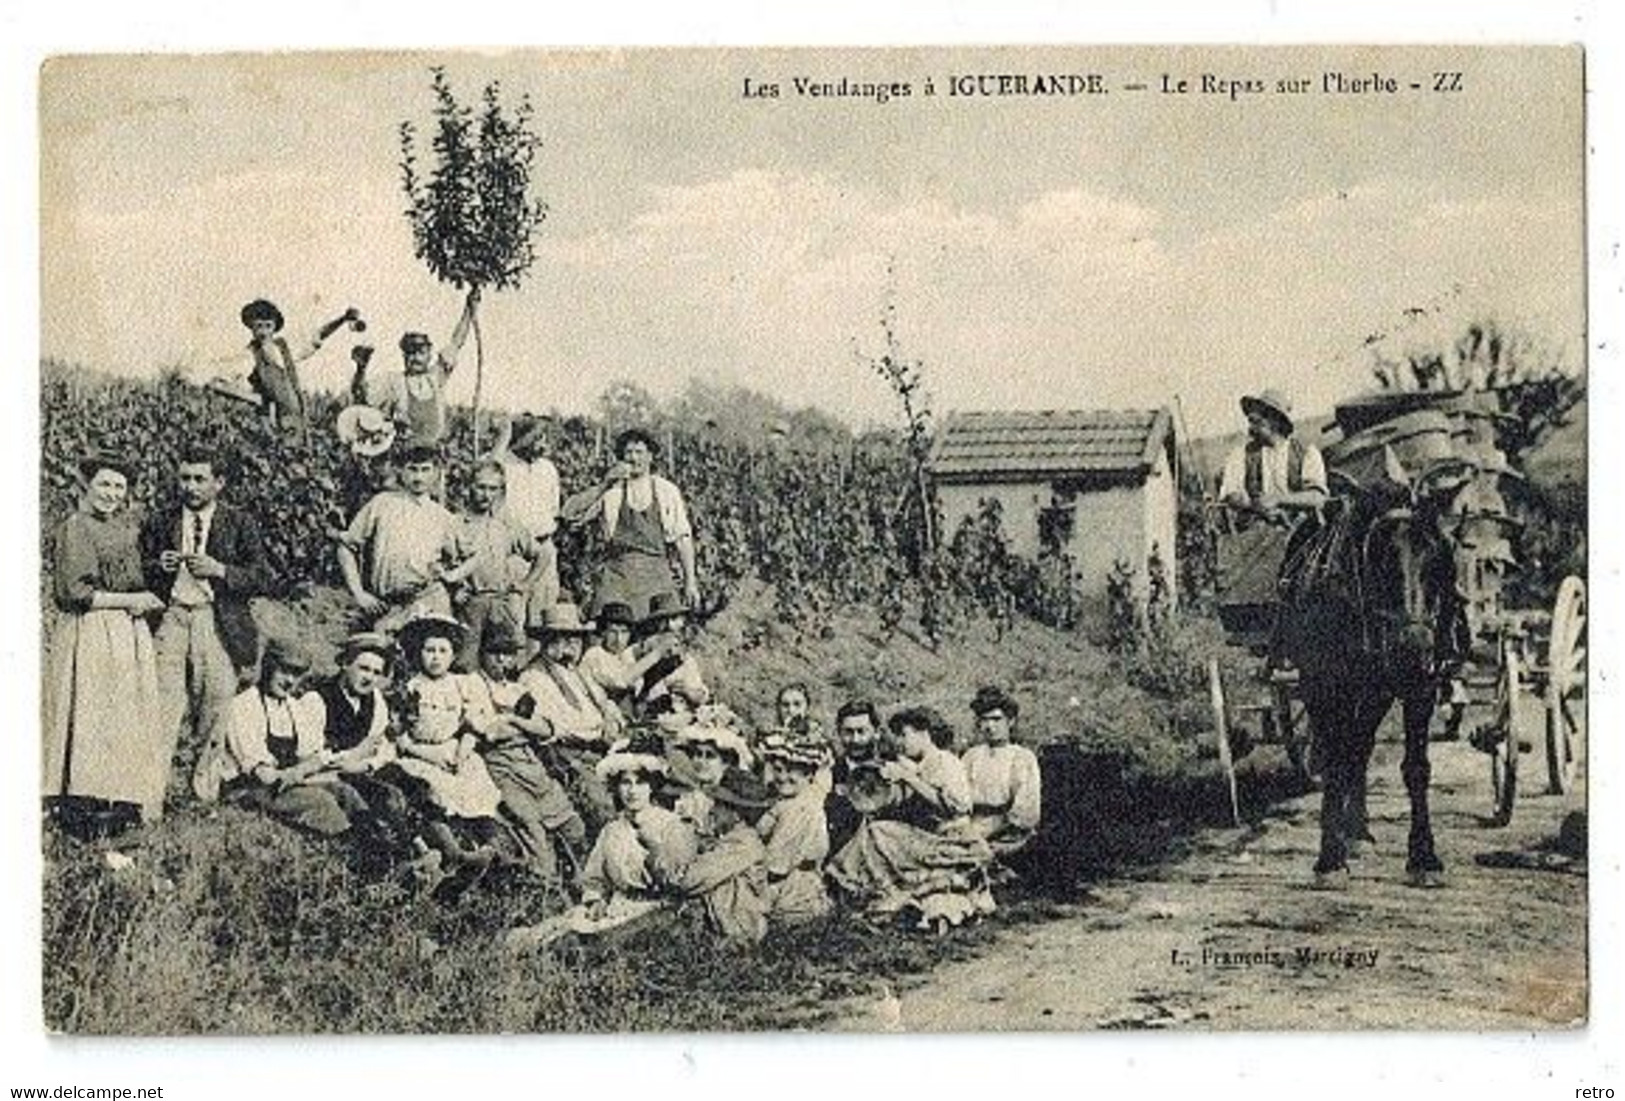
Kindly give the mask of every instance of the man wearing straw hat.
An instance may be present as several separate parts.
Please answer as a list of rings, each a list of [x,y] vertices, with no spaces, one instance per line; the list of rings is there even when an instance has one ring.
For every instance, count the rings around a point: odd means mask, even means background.
[[[1279,390],[1268,389],[1259,394],[1244,396],[1239,403],[1248,423],[1247,439],[1230,453],[1222,470],[1219,493],[1238,529],[1220,542],[1221,614],[1229,629],[1251,633],[1273,630],[1273,610],[1278,603],[1281,572],[1293,530],[1305,518],[1317,516],[1328,495],[1325,462],[1318,448],[1296,438],[1290,402]]]
[[[1280,390],[1268,389],[1259,394],[1242,397],[1240,404],[1248,424],[1247,440],[1229,453],[1220,478],[1220,499],[1244,515],[1257,517],[1278,526],[1287,526],[1302,515],[1318,510],[1326,500],[1328,489],[1324,460],[1318,448],[1296,438],[1290,402]]]
[[[592,624],[583,621],[577,605],[562,601],[544,612],[538,623],[531,624],[526,631],[539,641],[540,650],[535,662],[520,675],[519,684],[534,702],[531,719],[546,722],[552,733],[543,748],[543,758],[551,770],[571,787],[576,803],[590,829],[597,829],[614,814],[608,790],[592,772],[604,749],[622,732],[623,716],[600,687],[582,672],[579,666],[585,638],[592,630]]]

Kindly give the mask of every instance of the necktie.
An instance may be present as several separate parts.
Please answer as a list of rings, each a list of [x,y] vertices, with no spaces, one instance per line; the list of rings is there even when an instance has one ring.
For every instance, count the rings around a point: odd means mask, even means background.
[[[191,554],[205,554],[203,523],[203,518],[200,513],[194,512],[191,515]]]

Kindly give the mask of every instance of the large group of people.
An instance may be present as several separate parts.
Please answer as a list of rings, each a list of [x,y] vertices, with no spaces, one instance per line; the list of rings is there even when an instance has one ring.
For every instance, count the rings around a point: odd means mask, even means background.
[[[1019,708],[1006,692],[984,686],[970,702],[978,743],[958,756],[952,726],[931,708],[901,707],[886,720],[871,702],[849,700],[824,724],[807,683],[783,685],[773,718],[753,728],[714,694],[692,645],[701,593],[689,514],[679,487],[653,471],[660,443],[641,428],[620,433],[605,477],[567,498],[546,452],[546,423],[530,416],[504,423],[491,450],[476,460],[461,511],[442,503],[443,385],[477,302],[472,296],[445,353],[408,334],[404,382],[359,386],[400,429],[389,454],[394,478],[335,533],[335,561],[352,605],[348,634],[326,655],[292,634],[263,638],[250,605],[275,582],[255,517],[231,504],[232,469],[222,453],[194,445],[181,451],[168,506],[137,519],[128,506],[133,470],[127,456],[85,455],[81,505],[58,529],[51,572],[60,615],[50,650],[43,788],[48,816],[68,833],[102,837],[157,818],[178,801],[230,802],[341,843],[361,864],[454,894],[503,869],[572,895],[568,910],[517,937],[541,941],[564,932],[587,934],[687,906],[720,935],[750,940],[842,907],[940,929],[989,913],[1001,863],[1030,843],[1040,822],[1040,778],[1035,754],[1010,738]],[[302,425],[304,406],[276,307],[262,301],[245,306],[257,388],[270,415]],[[554,537],[560,525],[596,525],[601,553],[586,602],[561,591]]]

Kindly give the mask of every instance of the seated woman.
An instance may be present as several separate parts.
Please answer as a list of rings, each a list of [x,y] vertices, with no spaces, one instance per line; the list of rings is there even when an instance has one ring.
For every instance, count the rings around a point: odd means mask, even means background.
[[[227,754],[222,766],[223,792],[228,800],[268,813],[294,826],[331,837],[350,830],[351,815],[367,809],[364,800],[340,778],[334,767],[335,755],[325,747],[323,715],[309,704],[310,697],[296,698],[295,691],[311,667],[307,655],[292,641],[271,639],[264,648],[258,684],[242,690],[230,703],[224,720]]]
[[[776,788],[779,799],[757,825],[765,842],[766,901],[769,922],[793,924],[824,916],[832,908],[823,877],[823,865],[830,853],[830,844],[825,809],[825,792],[816,785],[815,778],[828,764],[827,748],[823,740],[806,737],[798,739],[775,733],[764,737],[759,750],[766,764],[769,782]]]
[[[751,760],[744,738],[736,731],[720,723],[691,721],[674,732],[669,741],[668,761],[670,766],[668,788],[671,808],[702,837],[711,835],[710,817],[714,804],[713,795],[729,772],[748,768]]]
[[[397,767],[426,786],[426,800],[441,813],[424,823],[430,842],[453,864],[489,865],[496,856],[501,829],[497,817],[501,794],[478,752],[471,702],[478,700],[478,690],[471,676],[451,672],[465,629],[457,620],[431,613],[408,622],[399,633],[402,649],[417,671],[406,681]]]
[[[789,683],[780,688],[775,700],[776,730],[793,738],[805,739],[811,737],[823,739],[822,727],[811,714],[811,695],[807,684],[798,681]]]
[[[887,808],[870,813],[829,865],[828,874],[852,901],[872,914],[914,914],[918,928],[940,930],[994,909],[985,874],[993,855],[987,843],[970,831],[971,792],[961,761],[946,747],[952,744],[952,731],[938,714],[926,708],[909,708],[895,714],[888,725],[899,743],[899,755],[876,766],[879,778],[892,786],[894,794]]]
[[[968,749],[962,758],[972,795],[972,830],[988,842],[997,857],[1010,856],[1027,845],[1037,829],[1041,813],[1041,780],[1038,760],[1033,751],[1010,740],[1019,709],[1016,701],[995,686],[984,686],[977,691],[970,706],[983,742]]]
[[[496,619],[485,625],[479,648],[479,673],[470,679],[470,724],[480,736],[479,751],[502,797],[501,809],[512,825],[529,868],[545,882],[555,883],[561,880],[557,848],[561,846],[573,866],[585,852],[586,827],[562,783],[548,772],[537,748],[552,738],[551,724],[534,715],[534,701],[516,679],[523,639],[517,626]]]
[[[567,934],[589,935],[607,932],[666,908],[682,894],[682,878],[698,849],[693,829],[673,812],[654,803],[654,783],[668,773],[660,739],[642,731],[629,740],[616,743],[595,767],[614,800],[616,814],[601,830],[580,874],[581,902],[569,911],[535,925],[512,930],[507,939],[509,946],[519,948],[543,945]]]

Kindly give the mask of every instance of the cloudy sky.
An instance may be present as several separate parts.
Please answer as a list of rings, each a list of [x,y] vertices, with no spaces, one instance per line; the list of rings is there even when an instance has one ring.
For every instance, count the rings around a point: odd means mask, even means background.
[[[484,306],[488,376],[511,404],[579,410],[617,378],[671,394],[691,376],[758,387],[793,405],[816,404],[857,423],[888,417],[888,395],[857,358],[880,348],[879,310],[892,286],[904,350],[923,361],[937,408],[1155,406],[1179,397],[1196,432],[1233,427],[1235,393],[1272,384],[1289,389],[1302,409],[1322,409],[1366,383],[1370,334],[1391,354],[1437,341],[1478,316],[1529,329],[1578,364],[1584,355],[1580,55],[1574,50],[1289,51],[1094,48],[1034,50],[358,54],[57,58],[42,71],[42,353],[130,374],[204,363],[241,347],[240,304],[270,296],[304,329],[350,303],[361,307],[387,367],[402,328],[449,332],[459,301],[413,258],[396,165],[398,122],[429,123],[428,65],[443,63],[466,98],[491,79],[533,100],[543,141],[536,181],[550,208],[528,282]],[[953,75],[1019,72],[1101,73],[1109,94],[1066,98],[949,96]],[[1352,96],[1321,93],[1322,72],[1430,82],[1434,70],[1461,71],[1463,92]],[[794,78],[908,81],[913,95],[889,102],[796,96]],[[1162,94],[1163,73],[1199,88],[1202,74],[1266,81],[1268,95]],[[316,387],[344,384],[347,340],[336,340],[306,371]],[[778,100],[745,99],[745,79],[781,86]],[[1275,94],[1286,77],[1310,77],[1314,92]]]

